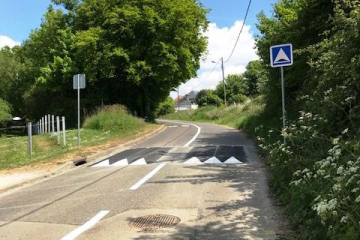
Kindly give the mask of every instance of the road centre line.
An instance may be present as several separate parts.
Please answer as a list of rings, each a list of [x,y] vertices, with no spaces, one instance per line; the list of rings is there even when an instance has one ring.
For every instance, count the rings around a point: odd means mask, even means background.
[[[151,178],[162,168],[167,164],[165,163],[163,163],[161,164],[154,169],[148,174],[143,178],[131,187],[129,190],[135,190],[137,189],[143,184]]]
[[[98,214],[78,228],[71,232],[67,235],[60,239],[63,240],[72,240],[74,239],[84,232],[92,227],[106,215],[110,212],[108,211],[102,210],[104,211],[100,211]]]

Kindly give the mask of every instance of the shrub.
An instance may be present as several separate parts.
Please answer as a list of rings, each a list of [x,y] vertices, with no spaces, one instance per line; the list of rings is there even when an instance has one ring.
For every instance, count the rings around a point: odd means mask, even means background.
[[[4,100],[0,98],[0,126],[4,126],[12,120],[11,109],[10,105]]]
[[[135,130],[145,125],[144,121],[129,114],[127,110],[124,106],[120,105],[108,105],[110,106],[105,106],[97,110],[96,113],[86,119],[84,123],[84,128],[96,130],[117,132],[124,131],[130,131]]]
[[[175,107],[173,99],[170,97],[168,97],[164,100],[166,101],[161,102],[156,110],[156,116],[160,116],[172,113],[176,112],[175,111]]]

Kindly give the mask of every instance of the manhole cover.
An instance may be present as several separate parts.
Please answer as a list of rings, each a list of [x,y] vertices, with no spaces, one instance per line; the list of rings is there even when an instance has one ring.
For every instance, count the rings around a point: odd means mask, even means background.
[[[149,215],[136,218],[130,220],[128,224],[130,227],[137,228],[147,231],[151,231],[163,228],[171,227],[176,225],[180,223],[181,219],[175,216],[162,214],[158,214],[154,215]]]

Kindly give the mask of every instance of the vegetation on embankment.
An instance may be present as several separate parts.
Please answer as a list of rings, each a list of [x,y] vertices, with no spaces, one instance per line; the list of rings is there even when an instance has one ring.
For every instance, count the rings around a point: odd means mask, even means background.
[[[266,162],[271,173],[271,184],[278,198],[288,211],[291,222],[298,231],[299,239],[321,240],[360,239],[360,72],[360,6],[356,0],[296,0],[292,1],[282,0],[274,5],[274,14],[269,17],[262,13],[258,15],[259,22],[258,27],[260,34],[256,40],[257,53],[260,59],[260,68],[254,70],[262,73],[262,78],[255,86],[263,97],[262,110],[254,115],[247,113],[251,110],[238,110],[238,120],[226,120],[226,115],[230,116],[235,109],[227,110],[222,108],[200,109],[187,116],[182,113],[178,114],[182,119],[197,120],[204,119],[208,121],[241,127],[251,133],[260,141],[260,146],[266,154]],[[294,65],[285,68],[285,91],[287,122],[287,128],[281,131],[282,115],[280,69],[269,67],[270,52],[269,47],[283,43],[292,43],[294,51]],[[228,113],[218,119],[211,117],[219,113]],[[282,140],[283,135],[287,140],[286,145]]]
[[[92,147],[105,144],[112,142],[116,144],[124,143],[141,135],[145,132],[155,128],[155,125],[146,123],[141,119],[131,116],[123,106],[117,105],[112,106],[107,106],[98,110],[96,113],[90,116],[85,120],[83,129],[81,129],[81,148],[77,148],[77,130],[66,130],[67,146],[57,145],[57,137],[50,134],[38,135],[33,137],[33,155],[29,158],[28,151],[28,140],[27,136],[16,136],[2,135],[0,138],[0,170],[9,169],[41,163],[50,162],[56,159],[65,158],[65,154],[70,154],[74,156],[85,156],[93,151]]]
[[[232,105],[227,107],[223,106],[217,107],[212,105],[204,107],[199,108],[195,110],[184,111],[180,111],[170,114],[160,117],[166,119],[172,120],[193,121],[213,123],[222,125],[226,125],[235,128],[240,129],[244,129],[250,132],[257,127],[256,126],[262,122],[258,117],[263,111],[264,106],[260,97],[254,100],[250,100],[243,104]]]

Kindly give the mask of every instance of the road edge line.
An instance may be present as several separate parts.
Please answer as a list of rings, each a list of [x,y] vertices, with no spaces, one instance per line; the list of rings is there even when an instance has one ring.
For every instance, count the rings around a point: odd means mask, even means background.
[[[198,125],[191,123],[187,123],[175,121],[168,120],[158,119],[159,122],[163,121],[164,122],[170,122],[180,124],[187,124],[193,126],[197,128],[197,132],[192,139],[183,146],[184,147],[189,147],[190,144],[195,141],[198,136],[199,135],[201,131],[201,127],[198,126]]]
[[[72,240],[79,236],[81,234],[86,231],[92,227],[106,215],[110,212],[106,210],[102,210],[104,211],[101,211],[91,219],[89,220],[81,226],[77,228],[62,238],[60,239],[63,240]]]

